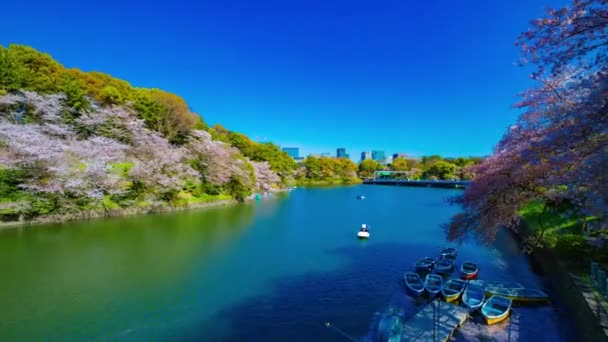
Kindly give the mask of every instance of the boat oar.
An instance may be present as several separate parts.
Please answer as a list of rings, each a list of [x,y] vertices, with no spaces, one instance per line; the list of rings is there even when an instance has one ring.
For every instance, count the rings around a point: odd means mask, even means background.
[[[332,329],[341,335],[345,338],[351,341],[357,342],[357,339],[356,339],[349,335],[345,332],[337,327],[333,325],[329,322],[326,322],[325,325],[327,328],[331,328]]]

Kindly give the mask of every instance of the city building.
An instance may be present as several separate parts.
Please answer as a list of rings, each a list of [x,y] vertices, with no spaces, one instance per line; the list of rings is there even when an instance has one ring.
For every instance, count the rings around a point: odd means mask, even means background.
[[[393,157],[394,156],[387,156],[385,160],[385,164],[387,165],[392,164],[393,160],[394,160]]]
[[[336,157],[339,158],[347,158],[349,157],[347,153],[345,148],[338,148],[336,153]]]
[[[282,148],[282,151],[286,153],[290,156],[295,159],[299,159],[299,148],[289,147],[284,147],[286,148]]]
[[[409,158],[407,154],[401,153],[395,153],[394,155],[393,153],[393,157],[392,155],[393,160],[398,158],[402,158],[407,159]]]
[[[386,155],[385,157],[385,152],[381,150],[375,150],[371,152],[371,159],[373,159],[377,161],[378,163],[383,164],[385,163]]]
[[[361,161],[366,160],[372,159],[372,155],[371,152],[362,152],[361,155]]]

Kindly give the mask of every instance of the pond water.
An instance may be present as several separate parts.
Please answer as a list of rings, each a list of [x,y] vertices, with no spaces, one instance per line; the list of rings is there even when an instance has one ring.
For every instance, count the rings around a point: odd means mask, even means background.
[[[436,255],[442,247],[449,244],[442,226],[459,209],[445,203],[445,198],[456,194],[459,190],[362,185],[336,188],[304,188],[238,205],[172,213],[0,230],[0,341],[161,340],[190,341],[347,341],[336,330],[325,327],[327,321],[354,338],[375,339],[373,332],[380,312],[395,304],[404,315],[414,313],[421,305],[405,294],[402,277],[421,256]],[[458,341],[476,341],[485,336],[500,340],[527,341],[566,341],[574,339],[570,323],[558,300],[553,297],[552,306],[516,307],[517,318],[488,328],[479,320],[468,321],[452,339]],[[469,260],[479,263],[481,279],[517,281],[527,286],[546,289],[543,278],[535,273],[509,234],[501,233],[493,245],[484,245],[470,238],[456,246],[459,250],[458,261]],[[359,241],[355,236],[361,223],[371,224],[369,241]],[[365,200],[355,199],[360,194],[367,196]]]

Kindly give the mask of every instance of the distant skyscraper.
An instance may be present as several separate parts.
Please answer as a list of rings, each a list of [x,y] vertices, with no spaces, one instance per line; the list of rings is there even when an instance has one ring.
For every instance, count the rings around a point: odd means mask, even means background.
[[[381,164],[385,163],[385,152],[381,150],[376,150],[371,152],[371,159],[373,159],[377,161],[377,162]]]
[[[299,148],[287,147],[286,148],[282,148],[282,151],[286,153],[290,156],[295,159],[299,159]]]
[[[348,158],[348,154],[346,153],[346,149],[344,148],[338,148],[336,154],[337,158]]]
[[[361,158],[362,162],[363,160],[367,160],[372,159],[372,155],[371,152],[362,152],[361,154]]]
[[[393,159],[393,160],[399,158],[406,158],[406,159],[408,158],[407,154],[401,153],[396,153],[392,155]]]
[[[393,156],[387,156],[385,160],[385,164],[392,164],[394,159],[393,160]]]

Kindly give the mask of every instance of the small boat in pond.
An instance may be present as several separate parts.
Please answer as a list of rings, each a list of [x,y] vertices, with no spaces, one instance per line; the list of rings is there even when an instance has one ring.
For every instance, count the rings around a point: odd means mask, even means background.
[[[443,274],[449,274],[453,271],[454,267],[454,261],[448,258],[444,258],[439,260],[435,263],[433,267],[433,271],[436,273]]]
[[[500,296],[491,296],[488,300],[481,308],[481,312],[487,324],[490,325],[500,322],[506,319],[509,315],[511,308],[512,303],[511,299]]]
[[[443,279],[441,276],[434,274],[428,274],[425,279],[424,284],[424,288],[429,296],[432,297],[436,296],[441,290],[443,286]]]
[[[435,265],[436,259],[435,259],[431,257],[424,257],[416,262],[415,267],[416,271],[422,272],[423,271],[427,271],[433,268],[434,263]]]
[[[470,311],[474,311],[478,309],[483,305],[485,297],[485,292],[482,286],[472,285],[469,283],[462,296],[462,302]]]
[[[443,258],[444,257],[455,259],[457,255],[457,249],[452,247],[448,247],[443,249],[440,254]]]
[[[412,272],[408,272],[404,274],[404,279],[406,287],[411,296],[417,297],[423,294],[424,292],[424,285],[422,280],[418,274]]]
[[[535,302],[543,302],[549,300],[549,296],[544,292],[536,289],[516,288],[501,288],[488,286],[484,288],[487,295],[496,295],[508,298],[514,301]]]
[[[360,195],[356,197],[358,198],[356,199],[360,200],[364,200],[366,197],[362,195]]]
[[[479,273],[479,268],[477,264],[472,262],[466,262],[464,263],[463,263],[460,269],[462,279],[468,280],[477,278],[477,277]]]
[[[496,281],[480,280],[471,280],[470,279],[469,284],[480,286],[484,288],[486,287],[503,288],[513,289],[516,288],[522,289],[525,287],[519,283],[515,282]]]
[[[446,302],[453,302],[459,299],[467,285],[465,281],[458,279],[451,279],[446,282],[441,291],[444,298]]]
[[[358,238],[363,239],[368,239],[370,236],[369,229],[369,225],[363,223],[358,233],[357,234]]]

